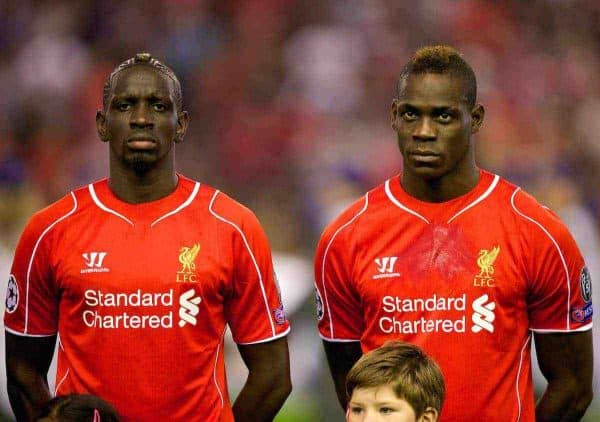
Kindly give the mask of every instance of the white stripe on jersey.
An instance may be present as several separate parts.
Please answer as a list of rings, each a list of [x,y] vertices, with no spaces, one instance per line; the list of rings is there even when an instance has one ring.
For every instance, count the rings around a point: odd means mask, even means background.
[[[531,335],[528,335],[526,341],[521,349],[520,356],[519,365],[517,373],[516,382],[516,391],[518,407],[518,411],[517,422],[520,420],[521,412],[521,400],[519,392],[519,382],[520,376],[523,360],[523,354],[525,349],[527,345],[531,339]],[[530,355],[528,354],[526,359],[530,359]]]
[[[500,179],[499,175],[494,175],[494,179],[486,191],[475,200],[458,212],[448,220],[448,224],[457,217],[469,209],[473,207],[482,201],[490,195],[497,185]]]
[[[499,182],[500,178],[498,175],[494,175],[492,182],[485,192],[473,201],[453,215],[447,222],[448,223],[452,222],[457,217],[478,204],[488,197],[493,191],[496,187]],[[429,225],[430,222],[427,218],[415,211],[411,209],[403,204],[395,197],[391,191],[390,185],[391,179],[388,179],[385,183],[385,190],[386,194],[392,203],[406,212],[420,219]]]
[[[361,210],[351,219],[343,225],[336,230],[329,242],[324,252],[322,264],[321,281],[323,285],[323,295],[325,299],[325,305],[327,308],[328,316],[329,316],[331,340],[335,340],[334,338],[334,334],[332,318],[330,308],[328,302],[326,285],[325,280],[325,264],[328,251],[335,238],[341,230],[348,226],[352,223],[363,213],[367,210],[368,206],[368,191],[365,197],[365,204]],[[315,283],[315,286],[318,291],[318,287]]]
[[[524,214],[517,209],[514,199],[516,194],[522,189],[518,187],[513,193],[511,197],[511,204],[516,213],[520,216],[536,225],[547,235],[554,245],[558,253],[562,263],[565,273],[565,278],[567,286],[566,316],[566,331],[570,331],[570,319],[569,317],[570,299],[571,294],[570,289],[570,277],[567,265],[562,252],[557,242],[548,231],[545,227],[544,227],[538,222],[532,218]]]
[[[428,224],[430,223],[429,220],[420,214],[413,210],[412,210],[404,205],[397,199],[393,195],[390,188],[390,183],[391,179],[387,179],[385,183],[385,191],[387,195],[391,202],[403,210],[412,215],[415,216],[423,221]]]
[[[88,189],[93,200],[96,205],[101,209],[118,217],[122,219],[128,223],[132,226],[134,226],[134,223],[127,218],[121,214],[110,208],[109,208],[102,203],[97,196],[95,190],[93,186],[93,184],[89,184]]]
[[[225,335],[226,330],[226,326],[221,336],[220,341],[218,345],[215,358],[215,362],[213,370],[213,379],[220,398],[222,409],[224,406],[224,401],[222,393],[217,381],[216,372],[219,354],[224,335]]]
[[[243,343],[237,343],[235,344],[242,345],[246,345],[259,344],[272,341],[279,338],[284,337],[290,332],[291,328],[292,327],[288,327],[285,331],[273,336],[263,339],[251,342]]]
[[[65,219],[71,215],[76,211],[78,205],[77,200],[73,192],[71,192],[74,204],[72,209],[66,214],[56,220],[45,229],[40,236],[36,242],[31,255],[29,262],[26,278],[26,300],[25,319],[24,330],[23,334],[27,334],[28,328],[28,314],[29,294],[30,276],[34,258],[38,247],[40,243],[43,238],[56,224]]]
[[[160,221],[164,219],[177,213],[189,205],[190,205],[193,200],[196,196],[198,192],[200,187],[200,183],[196,182],[193,190],[189,197],[188,197],[184,203],[183,203],[175,209],[169,212],[158,218],[150,224],[150,227],[152,227]]]
[[[262,275],[258,266],[258,265],[245,236],[242,230],[234,223],[217,214],[212,208],[215,200],[220,191],[216,190],[210,202],[209,207],[209,212],[219,220],[228,224],[232,226],[239,232],[246,247],[249,253],[257,273],[266,309],[268,319],[270,323],[272,331],[272,335],[275,336],[276,332],[274,324],[272,320],[266,293],[263,282]]]

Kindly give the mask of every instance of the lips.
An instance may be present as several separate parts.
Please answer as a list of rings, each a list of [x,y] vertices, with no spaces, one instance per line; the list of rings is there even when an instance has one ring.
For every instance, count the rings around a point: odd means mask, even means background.
[[[440,155],[434,152],[430,151],[411,151],[413,152],[409,152],[409,156],[415,161],[423,163],[431,163],[439,160],[440,159]]]
[[[153,136],[149,135],[145,135],[139,134],[141,135],[135,135],[127,139],[126,143],[129,148],[139,150],[150,150],[155,148],[157,144],[157,140]]]

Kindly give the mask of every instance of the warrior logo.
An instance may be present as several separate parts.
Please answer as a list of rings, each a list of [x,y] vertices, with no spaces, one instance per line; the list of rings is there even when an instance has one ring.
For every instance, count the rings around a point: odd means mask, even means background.
[[[581,295],[585,303],[589,303],[592,299],[592,283],[590,274],[586,266],[584,266],[581,271],[580,277],[580,281]]]
[[[179,324],[180,327],[184,327],[186,323],[195,326],[197,322],[196,317],[200,310],[197,305],[202,301],[201,297],[195,297],[195,291],[193,288],[180,295],[179,301],[180,307],[179,311],[179,315],[180,319]]]
[[[196,282],[195,265],[195,260],[200,250],[200,244],[197,243],[192,247],[183,246],[180,250],[179,258],[178,259],[182,266],[181,270],[177,272],[176,282]]]
[[[398,257],[394,256],[389,257],[379,257],[374,260],[378,273],[371,278],[376,279],[381,278],[396,277],[400,275],[400,273],[393,271]]]
[[[82,254],[85,263],[87,268],[81,269],[80,273],[84,274],[85,273],[107,272],[111,271],[107,268],[103,267],[103,262],[106,256],[107,256],[107,252],[93,252],[87,253],[87,252]]]
[[[493,322],[495,319],[494,308],[495,310],[495,302],[488,302],[488,295],[485,294],[474,300],[472,305],[474,312],[472,316],[472,321],[475,325],[471,328],[473,332],[478,333],[483,330],[493,333],[494,329]]]

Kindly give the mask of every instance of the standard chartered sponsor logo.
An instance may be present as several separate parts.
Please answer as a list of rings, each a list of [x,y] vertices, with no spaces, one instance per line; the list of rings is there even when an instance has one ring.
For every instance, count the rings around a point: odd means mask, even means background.
[[[472,332],[479,333],[482,329],[492,333],[494,332],[494,327],[492,323],[495,319],[494,308],[495,310],[495,302],[491,302],[487,303],[489,298],[487,294],[485,294],[474,300],[472,305],[474,312],[472,316],[472,322],[475,324],[472,328]]]
[[[81,314],[83,322],[87,327],[94,328],[108,329],[173,328],[173,320],[174,290],[170,289],[164,292],[144,292],[140,289],[129,293],[121,293],[105,292],[101,290],[89,289],[84,292],[84,302],[87,307]],[[179,326],[183,327],[187,324],[196,325],[196,317],[199,312],[200,297],[195,297],[195,291],[191,289],[180,295],[179,301]]]
[[[179,324],[180,327],[184,327],[186,323],[195,326],[197,322],[196,316],[199,312],[199,307],[197,306],[201,301],[201,297],[194,297],[196,291],[192,288],[184,293],[180,296],[179,305],[180,303],[179,315],[180,319]]]
[[[464,311],[466,307],[466,294],[455,297],[439,297],[435,294],[428,298],[402,298],[395,296],[385,296],[382,300],[382,309],[384,313],[389,314],[380,318],[379,325],[381,331],[387,334],[393,333],[400,334],[398,333],[412,334],[422,332],[465,332],[465,316],[454,319],[442,318],[430,319],[423,316],[417,319],[411,319],[409,314],[417,312],[422,313],[426,312],[453,311]]]
[[[404,298],[396,296],[383,296],[381,303],[381,310],[383,315],[379,318],[378,324],[381,331],[387,334],[408,334],[441,332],[446,333],[465,333],[467,317],[467,294],[446,297],[433,294],[432,296],[423,298]],[[489,302],[489,295],[483,295],[472,302],[473,313],[471,319],[474,325],[470,328],[475,334],[485,330],[493,334],[494,329],[493,322],[495,318],[495,302]]]

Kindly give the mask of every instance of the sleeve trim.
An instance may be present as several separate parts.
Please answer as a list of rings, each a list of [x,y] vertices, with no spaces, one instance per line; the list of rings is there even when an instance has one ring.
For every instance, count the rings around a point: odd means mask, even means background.
[[[48,232],[57,224],[71,215],[76,211],[78,205],[77,200],[73,192],[71,194],[73,201],[73,208],[66,214],[56,220],[47,227],[42,233],[37,240],[31,254],[27,271],[26,280],[25,317],[24,329],[23,334],[27,334],[28,329],[29,297],[30,276],[33,263],[37,250],[41,241]]]
[[[251,342],[236,342],[236,344],[241,345],[246,345],[259,344],[268,342],[284,337],[288,335],[291,329],[292,328],[288,326],[288,328],[283,332],[268,338],[255,341]]]
[[[363,208],[353,217],[347,222],[337,229],[331,238],[325,250],[322,261],[321,272],[321,282],[323,287],[323,291],[329,320],[330,330],[330,337],[333,338],[334,336],[334,331],[332,319],[331,309],[329,305],[325,280],[325,265],[328,252],[333,242],[338,234],[345,228],[354,222],[359,216],[365,212],[368,207],[368,192],[365,196],[365,202]]]
[[[23,332],[17,331],[9,328],[5,326],[5,331],[6,331],[14,335],[16,335],[22,337],[35,337],[33,338],[42,337],[50,337],[55,335],[58,333],[42,334],[34,334]]]
[[[592,329],[593,324],[591,321],[589,324],[579,327],[575,329],[540,329],[530,328],[529,330],[536,333],[560,333],[579,332],[583,332],[588,331]]]
[[[325,341],[332,342],[341,342],[345,343],[354,342],[360,342],[360,339],[346,339],[332,338],[324,336],[320,333],[319,334],[320,338]]]
[[[554,238],[544,226],[537,221],[521,212],[517,208],[515,204],[515,199],[516,195],[522,188],[516,188],[511,197],[511,203],[512,207],[517,214],[527,220],[538,226],[548,237],[551,241],[555,247],[558,253],[563,267],[565,272],[565,277],[567,289],[566,312],[566,331],[570,331],[570,324],[569,311],[571,295],[570,286],[570,277],[567,265],[563,254],[558,244]]]
[[[221,221],[234,227],[241,237],[253,263],[258,276],[259,282],[260,287],[264,302],[268,319],[270,324],[273,336],[277,335],[276,334],[276,330],[274,324],[272,320],[266,293],[261,272],[253,253],[243,232],[236,224],[231,221],[226,219],[215,212],[213,209],[214,202],[217,196],[221,192],[218,190],[216,190],[210,202],[209,207],[209,212],[216,218]]]

